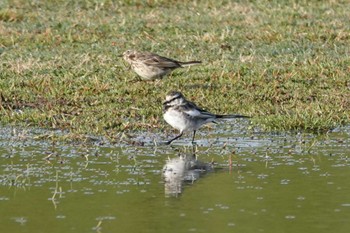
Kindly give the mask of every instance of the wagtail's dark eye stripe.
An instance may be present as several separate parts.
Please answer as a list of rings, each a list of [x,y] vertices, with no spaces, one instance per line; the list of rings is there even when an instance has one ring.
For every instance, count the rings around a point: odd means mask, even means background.
[[[177,95],[177,96],[169,100],[164,102],[163,104],[165,105],[168,104],[173,101],[181,97],[181,95]]]

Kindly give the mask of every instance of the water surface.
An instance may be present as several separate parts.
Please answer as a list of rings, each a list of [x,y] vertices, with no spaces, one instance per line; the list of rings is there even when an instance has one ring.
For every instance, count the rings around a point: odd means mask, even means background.
[[[340,128],[326,135],[317,136],[309,134],[265,133],[248,131],[246,126],[228,125],[219,125],[214,129],[203,129],[197,136],[197,146],[193,149],[189,142],[191,135],[187,135],[172,146],[155,145],[154,141],[173,135],[155,135],[144,133],[136,139],[143,142],[138,146],[127,144],[113,144],[101,141],[87,145],[61,143],[32,138],[43,131],[6,128],[0,128],[0,232],[167,232],[336,232],[350,232],[350,127]],[[193,159],[194,152],[198,160]]]

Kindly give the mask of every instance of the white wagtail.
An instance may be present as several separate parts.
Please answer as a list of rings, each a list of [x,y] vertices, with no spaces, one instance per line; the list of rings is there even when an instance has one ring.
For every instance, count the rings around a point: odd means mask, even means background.
[[[180,68],[191,65],[201,63],[201,61],[195,61],[183,62],[161,56],[153,53],[147,52],[141,52],[133,50],[127,50],[121,55],[126,62],[130,64],[132,69],[144,80],[150,80],[159,79],[168,74],[175,69]]]
[[[174,128],[178,129],[181,132],[176,136],[165,143],[168,144],[182,136],[184,132],[189,131],[193,131],[192,143],[194,143],[195,134],[198,129],[203,125],[211,122],[216,123],[215,120],[222,118],[249,118],[248,116],[240,115],[219,115],[211,113],[200,108],[194,103],[187,100],[181,92],[172,91],[167,94],[165,102],[163,104],[163,116],[166,122]]]

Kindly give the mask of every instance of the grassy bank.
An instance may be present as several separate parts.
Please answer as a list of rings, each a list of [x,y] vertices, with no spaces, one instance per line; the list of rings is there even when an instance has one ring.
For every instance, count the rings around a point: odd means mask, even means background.
[[[73,135],[95,134],[116,137],[122,133],[137,130],[151,130],[170,129],[162,119],[161,103],[169,90],[180,90],[189,98],[210,111],[220,113],[239,113],[253,116],[252,123],[268,130],[292,130],[325,131],[341,124],[348,124],[350,120],[350,61],[349,57],[350,31],[350,3],[346,1],[241,1],[88,1],[34,1],[15,0],[0,2],[0,121],[4,124],[17,124],[39,127],[66,129]],[[181,60],[203,60],[203,65],[175,71],[172,75],[159,82],[141,82],[117,55],[130,48],[154,52]]]

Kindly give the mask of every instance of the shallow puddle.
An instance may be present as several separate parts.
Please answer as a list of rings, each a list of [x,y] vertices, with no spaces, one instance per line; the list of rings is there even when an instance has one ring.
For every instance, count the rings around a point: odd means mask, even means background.
[[[155,135],[144,133],[137,138],[144,146],[138,146],[123,144],[117,145],[98,142],[91,145],[56,143],[31,138],[41,134],[41,130],[25,130],[6,128],[0,129],[0,232],[184,232],[350,232],[350,127],[341,128],[322,136],[307,134],[269,134],[248,131],[246,125],[224,125],[220,124],[213,129],[204,129],[198,133],[196,148],[191,147],[189,134],[169,147],[155,141],[169,138],[174,135]]]

